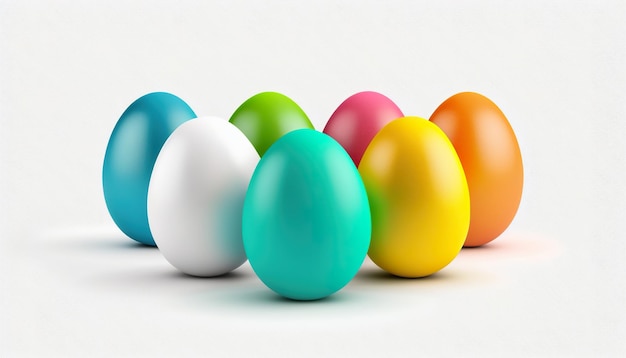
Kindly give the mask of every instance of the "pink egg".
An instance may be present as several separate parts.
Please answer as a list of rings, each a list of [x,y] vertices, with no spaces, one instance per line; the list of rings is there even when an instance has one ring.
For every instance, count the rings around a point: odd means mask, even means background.
[[[339,142],[348,153],[356,165],[358,165],[365,150],[374,137],[385,125],[393,120],[404,116],[398,106],[387,97],[379,93],[370,91],[366,91],[357,93],[346,99],[335,111],[330,118],[323,131],[324,132]]]

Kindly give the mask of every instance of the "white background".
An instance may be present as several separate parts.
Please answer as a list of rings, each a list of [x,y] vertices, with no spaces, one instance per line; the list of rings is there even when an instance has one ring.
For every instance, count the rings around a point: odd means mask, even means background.
[[[0,1],[0,228],[0,357],[38,356],[84,357],[105,356],[409,356],[413,357],[506,356],[624,356],[626,352],[626,69],[626,3],[622,1],[169,1]],[[120,114],[136,98],[151,91],[169,91],[186,100],[198,114],[228,117],[249,96],[268,89],[285,93],[302,106],[319,130],[333,111],[347,96],[362,90],[376,90],[392,98],[407,115],[429,116],[439,103],[456,92],[471,90],[486,94],[504,110],[518,136],[525,164],[525,189],[521,209],[509,230],[493,243],[481,249],[464,250],[452,264],[429,279],[405,280],[387,277],[368,261],[351,284],[327,300],[301,304],[279,299],[259,282],[247,264],[227,277],[199,280],[178,274],[154,249],[138,247],[117,231],[107,213],[101,190],[101,166],[108,138]]]

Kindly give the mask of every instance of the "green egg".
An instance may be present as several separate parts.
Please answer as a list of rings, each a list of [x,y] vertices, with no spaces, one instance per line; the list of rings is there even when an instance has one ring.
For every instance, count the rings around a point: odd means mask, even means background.
[[[238,107],[231,117],[229,121],[241,130],[251,142],[261,157],[273,143],[284,135],[294,130],[307,128],[314,129],[314,128],[308,117],[302,109],[292,100],[288,97],[282,94],[274,92],[262,92],[251,97]]]

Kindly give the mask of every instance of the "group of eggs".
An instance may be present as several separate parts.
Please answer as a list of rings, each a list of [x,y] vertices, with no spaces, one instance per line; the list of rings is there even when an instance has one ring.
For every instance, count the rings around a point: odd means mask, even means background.
[[[295,300],[321,299],[341,289],[355,276],[366,256],[385,271],[400,277],[424,277],[439,271],[455,258],[463,246],[472,247],[486,244],[501,234],[511,222],[520,204],[523,181],[523,168],[520,150],[513,130],[501,110],[490,99],[473,92],[458,93],[442,103],[428,120],[417,117],[405,117],[396,104],[378,92],[360,92],[346,99],[331,116],[322,133],[315,130],[305,112],[290,98],[275,92],[262,92],[246,100],[227,121],[216,117],[198,117],[180,97],[158,91],[139,98],[122,114],[109,139],[103,166],[103,187],[107,208],[118,227],[131,238],[146,245],[156,245],[169,263],[188,275],[209,277],[229,273],[247,260],[261,281],[276,293]]]

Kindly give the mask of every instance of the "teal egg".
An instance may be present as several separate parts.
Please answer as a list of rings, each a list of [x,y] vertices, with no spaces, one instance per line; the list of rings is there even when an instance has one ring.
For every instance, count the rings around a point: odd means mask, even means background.
[[[156,246],[148,226],[147,210],[147,197],[149,180],[159,151],[168,137],[179,125],[188,120],[196,117],[195,113],[183,100],[172,94],[161,92],[156,92],[142,96],[130,105],[119,119],[109,139],[104,159],[102,177],[104,196],[109,213],[116,224],[123,232],[131,238],[146,245]]]
[[[369,247],[371,232],[371,219],[366,191],[356,167],[346,151],[333,139],[327,135],[310,129],[300,129],[291,132],[278,139],[267,151],[258,164],[251,179],[244,203],[242,231],[245,250],[252,268],[263,283],[278,294],[294,300],[312,300],[324,298],[343,288],[356,274],[365,259]]]

